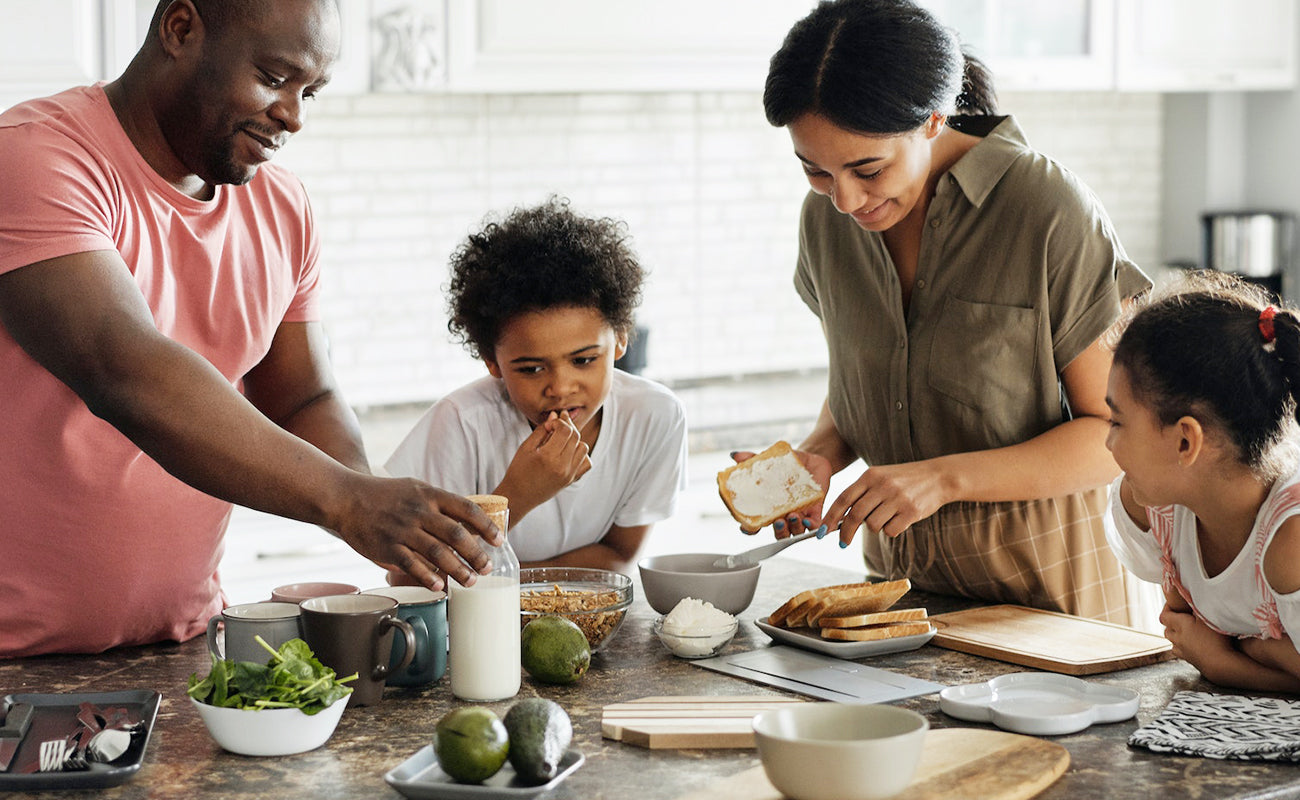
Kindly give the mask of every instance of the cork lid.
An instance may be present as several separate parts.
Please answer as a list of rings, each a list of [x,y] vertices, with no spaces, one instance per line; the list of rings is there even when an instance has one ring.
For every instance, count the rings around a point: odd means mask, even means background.
[[[470,495],[466,498],[476,504],[488,515],[501,512],[508,510],[508,499],[504,496],[489,494],[481,495]]]

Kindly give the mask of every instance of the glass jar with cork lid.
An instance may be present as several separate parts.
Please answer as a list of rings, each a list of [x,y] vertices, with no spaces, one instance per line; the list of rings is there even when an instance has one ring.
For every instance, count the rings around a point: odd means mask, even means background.
[[[474,701],[493,701],[514,697],[521,685],[519,563],[507,539],[499,548],[484,541],[479,542],[491,560],[492,572],[478,577],[472,586],[464,587],[453,579],[448,580],[448,624],[449,646],[448,661],[452,693],[459,699]],[[508,528],[508,499],[498,495],[472,495],[467,498],[478,504],[504,535]]]

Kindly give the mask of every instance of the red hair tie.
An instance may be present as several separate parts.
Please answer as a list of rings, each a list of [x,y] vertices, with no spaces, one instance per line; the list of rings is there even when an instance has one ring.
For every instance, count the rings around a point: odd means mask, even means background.
[[[1265,343],[1273,343],[1276,337],[1274,321],[1277,311],[1276,307],[1269,305],[1259,313],[1258,327]]]

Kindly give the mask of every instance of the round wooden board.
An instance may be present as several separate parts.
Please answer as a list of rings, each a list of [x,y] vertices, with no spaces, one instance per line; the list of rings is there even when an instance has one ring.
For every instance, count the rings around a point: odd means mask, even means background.
[[[1070,762],[1068,750],[1057,743],[1034,737],[976,728],[951,728],[928,731],[922,759],[912,784],[899,796],[899,800],[952,800],[957,797],[984,800],[1028,800],[1045,790],[1065,772]],[[678,800],[715,800],[720,797],[743,797],[749,800],[780,800],[784,796],[772,786],[760,766],[749,769],[684,796]]]

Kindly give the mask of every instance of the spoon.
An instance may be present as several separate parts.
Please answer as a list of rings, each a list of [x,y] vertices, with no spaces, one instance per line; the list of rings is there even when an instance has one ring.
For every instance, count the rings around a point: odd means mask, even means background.
[[[743,552],[719,558],[712,563],[713,568],[732,569],[738,567],[746,567],[755,565],[760,561],[778,553],[792,545],[805,540],[825,533],[824,528],[808,531],[804,533],[792,536]]]

